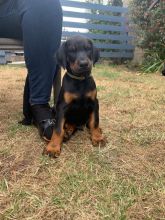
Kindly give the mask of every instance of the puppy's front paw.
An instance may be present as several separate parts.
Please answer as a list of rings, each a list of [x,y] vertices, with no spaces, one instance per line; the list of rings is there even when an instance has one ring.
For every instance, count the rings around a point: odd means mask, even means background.
[[[101,146],[102,147],[106,145],[107,141],[105,137],[104,137],[100,128],[96,128],[98,129],[93,130],[91,138],[92,140],[92,144],[95,146]]]
[[[102,135],[101,136],[96,138],[97,137],[93,137],[92,139],[92,142],[93,146],[99,146],[104,147],[105,146],[107,142],[106,138]]]
[[[60,146],[56,146],[52,143],[50,142],[45,148],[43,152],[44,155],[49,155],[51,157],[56,158],[60,156],[61,151],[61,147]]]

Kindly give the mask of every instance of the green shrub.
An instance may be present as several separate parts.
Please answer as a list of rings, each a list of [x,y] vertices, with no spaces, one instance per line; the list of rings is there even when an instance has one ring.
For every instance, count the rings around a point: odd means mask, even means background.
[[[134,29],[137,37],[137,46],[138,46],[144,49],[144,56],[145,58],[142,66],[142,70],[145,72],[153,72],[162,70],[165,59],[165,24],[164,26],[165,20],[165,5],[163,5],[163,1],[155,6],[151,11],[148,11],[149,6],[150,6],[153,1],[151,0],[132,0],[130,4],[131,17],[134,25]],[[149,16],[145,16],[147,11]]]

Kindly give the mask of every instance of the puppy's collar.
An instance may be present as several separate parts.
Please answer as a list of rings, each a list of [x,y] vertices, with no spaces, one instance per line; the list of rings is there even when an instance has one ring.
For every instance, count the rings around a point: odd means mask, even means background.
[[[74,79],[78,80],[82,81],[80,80],[85,80],[87,78],[92,77],[91,72],[90,75],[88,77],[82,76],[77,76],[72,74],[68,72],[65,73],[70,77]]]

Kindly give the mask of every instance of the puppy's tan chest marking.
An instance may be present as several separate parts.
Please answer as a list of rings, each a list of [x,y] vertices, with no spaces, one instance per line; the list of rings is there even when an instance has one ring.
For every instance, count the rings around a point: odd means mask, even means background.
[[[73,93],[67,92],[65,92],[64,95],[64,99],[67,104],[71,103],[71,102],[79,97],[78,95]]]
[[[67,92],[64,93],[64,99],[67,104],[69,104],[74,100],[80,98],[91,98],[92,100],[96,100],[95,99],[97,95],[97,91],[95,90],[91,91],[86,93],[87,94],[81,95],[73,93]]]
[[[95,100],[97,96],[97,92],[96,89],[87,93],[86,94],[85,96],[92,99],[93,100]]]

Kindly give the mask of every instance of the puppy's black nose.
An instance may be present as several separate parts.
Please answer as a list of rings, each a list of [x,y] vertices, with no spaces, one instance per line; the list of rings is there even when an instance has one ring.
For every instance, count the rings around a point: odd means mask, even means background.
[[[88,65],[88,61],[84,60],[82,60],[79,62],[79,66],[82,68],[89,66]]]

